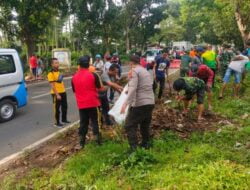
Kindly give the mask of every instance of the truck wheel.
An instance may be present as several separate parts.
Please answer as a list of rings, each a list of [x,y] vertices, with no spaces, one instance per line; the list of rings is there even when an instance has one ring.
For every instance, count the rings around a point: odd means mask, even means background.
[[[16,113],[16,104],[12,101],[7,99],[0,102],[0,122],[5,122],[13,119]]]

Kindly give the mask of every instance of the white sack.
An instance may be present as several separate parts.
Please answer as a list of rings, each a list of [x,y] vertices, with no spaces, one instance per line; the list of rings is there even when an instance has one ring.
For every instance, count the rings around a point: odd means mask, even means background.
[[[128,89],[128,85],[126,85],[117,101],[115,103],[111,110],[109,111],[109,115],[113,117],[115,119],[116,123],[120,124],[120,125],[125,122],[126,117],[128,112],[128,107],[126,110],[124,114],[122,114],[120,113],[123,105],[126,100],[127,96],[126,92],[127,92]]]

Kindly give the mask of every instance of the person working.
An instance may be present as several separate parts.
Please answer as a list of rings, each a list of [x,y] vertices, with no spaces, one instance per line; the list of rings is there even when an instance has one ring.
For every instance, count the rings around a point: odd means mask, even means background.
[[[96,141],[100,146],[101,142],[101,134],[99,130],[101,123],[101,115],[99,110],[100,102],[98,95],[98,89],[103,91],[102,84],[98,75],[89,71],[90,57],[86,55],[79,59],[80,70],[73,76],[72,81],[72,88],[75,95],[76,100],[79,111],[80,119],[79,135],[80,139],[80,147],[83,148],[86,142],[86,137],[88,130],[89,124],[89,120],[91,120],[91,125],[93,128],[93,133]]]
[[[216,63],[218,62],[216,53],[212,50],[212,46],[210,45],[209,44],[206,48],[206,50],[202,55],[202,62],[206,65],[214,72],[213,85],[214,87],[215,77],[216,73],[218,64]]]
[[[125,123],[125,128],[127,135],[131,151],[134,151],[138,146],[137,132],[139,125],[142,138],[141,146],[144,148],[150,148],[150,126],[155,102],[154,95],[152,87],[153,83],[153,79],[147,70],[140,65],[140,57],[135,55],[130,58],[130,63],[132,67],[128,87],[128,95],[126,100],[121,109],[121,113],[125,113],[127,106],[129,106],[129,111]]]
[[[207,66],[203,64],[199,66],[195,65],[193,65],[189,74],[190,77],[196,77],[204,81],[206,85],[206,89],[208,96],[208,110],[211,111],[212,109],[212,94],[213,96],[212,89],[212,85],[214,76],[214,72]]]
[[[247,56],[241,55],[236,55],[238,56],[234,57],[228,66],[227,70],[226,71],[225,75],[223,79],[223,84],[221,90],[220,89],[219,99],[222,99],[224,95],[224,92],[227,86],[227,85],[230,81],[231,76],[234,75],[235,80],[234,91],[234,95],[235,97],[239,97],[240,84],[242,79],[242,73],[244,72],[246,64],[249,62],[249,58]]]
[[[205,85],[204,81],[195,77],[182,77],[184,78],[180,78],[175,81],[174,80],[173,88],[178,92],[182,91],[182,89],[185,93],[185,96],[181,96],[179,95],[176,97],[179,102],[180,100],[184,102],[184,113],[187,113],[192,99],[193,99],[194,95],[197,95],[198,113],[198,121],[200,121],[203,119],[202,116],[204,109],[204,103],[205,89]]]
[[[156,78],[157,86],[159,82],[160,87],[159,88],[158,99],[161,99],[163,94],[163,92],[165,88],[165,79],[167,74],[168,76],[168,69],[170,65],[170,62],[168,58],[167,50],[164,50],[162,55],[161,58],[157,59],[156,62],[155,68]]]
[[[180,75],[182,77],[184,77],[188,75],[190,65],[192,61],[191,57],[189,56],[187,51],[184,51],[184,53],[181,58],[181,62]]]
[[[107,125],[112,125],[112,123],[108,114],[110,108],[109,107],[109,102],[107,92],[111,88],[114,90],[119,92],[120,94],[124,88],[116,83],[115,84],[116,77],[118,73],[118,69],[117,65],[114,64],[109,67],[108,72],[104,72],[101,76],[101,79],[104,85],[108,87],[105,91],[99,93],[100,101],[101,99],[102,114],[104,115],[105,121]]]
[[[62,125],[61,120],[62,122],[67,124],[70,123],[67,119],[67,107],[68,109],[67,100],[67,96],[65,88],[63,81],[63,76],[59,71],[59,62],[57,58],[52,58],[51,60],[51,64],[52,70],[48,73],[47,77],[49,82],[51,86],[51,93],[54,107],[55,125],[56,127],[61,128],[63,127],[63,123]]]
[[[96,69],[97,71],[102,72],[104,68],[104,64],[102,60],[102,58],[100,54],[97,54],[95,58],[96,58],[96,59],[93,65]]]

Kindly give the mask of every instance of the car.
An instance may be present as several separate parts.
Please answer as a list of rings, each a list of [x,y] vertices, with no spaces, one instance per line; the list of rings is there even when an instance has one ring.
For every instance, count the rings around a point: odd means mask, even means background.
[[[11,120],[15,117],[17,109],[23,107],[28,104],[27,103],[28,99],[27,87],[24,79],[24,75],[23,66],[21,62],[20,58],[16,50],[12,49],[1,49],[0,47],[0,122],[6,122]]]
[[[156,59],[157,55],[162,54],[162,49],[149,49],[145,52],[144,57],[146,57],[146,61],[147,63],[151,63],[155,61],[155,57]]]

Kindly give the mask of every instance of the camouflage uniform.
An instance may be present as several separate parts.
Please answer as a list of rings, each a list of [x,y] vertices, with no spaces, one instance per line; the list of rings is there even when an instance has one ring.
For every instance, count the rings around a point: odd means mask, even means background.
[[[230,63],[232,59],[235,55],[233,52],[234,51],[229,50],[225,50],[219,55],[219,59],[221,64],[220,73],[222,78],[224,77],[229,64],[230,64]]]
[[[204,81],[195,77],[183,77],[182,79],[184,80],[186,85],[184,90],[185,92],[186,101],[187,100],[191,100],[196,93],[197,96],[197,103],[199,104],[203,104],[204,100],[205,92],[205,88],[206,86]]]

